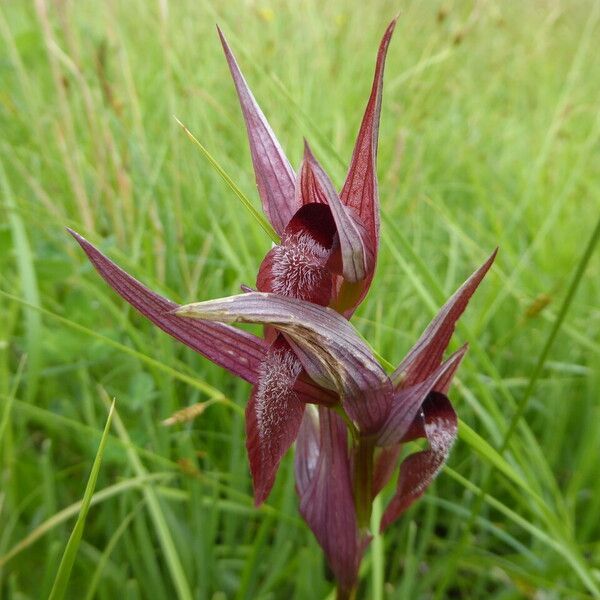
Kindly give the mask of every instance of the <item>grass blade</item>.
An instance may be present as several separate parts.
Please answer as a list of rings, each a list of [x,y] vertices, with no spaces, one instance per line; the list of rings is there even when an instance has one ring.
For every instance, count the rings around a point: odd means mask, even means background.
[[[518,402],[517,406],[504,437],[500,452],[503,453],[507,448],[519,422],[535,389],[537,383],[544,368],[546,361],[568,312],[591,257],[600,239],[600,218],[599,218],[591,235],[587,245],[579,261],[568,290],[549,334],[537,361],[525,392]]]
[[[22,292],[28,303],[34,306],[39,306],[40,299],[34,260],[24,222],[17,208],[16,202],[1,160],[0,161],[0,191],[4,197],[13,243]],[[40,333],[42,325],[40,315],[34,310],[30,308],[24,308],[28,360],[27,393],[27,400],[31,401],[37,391],[41,361],[41,350],[40,341],[42,337]]]
[[[209,152],[201,143],[177,117],[174,117],[177,122],[183,129],[186,134],[199,148],[210,164],[230,188],[238,198],[246,209],[254,218],[275,244],[280,244],[280,238],[265,217],[255,208],[251,202]]]
[[[82,538],[86,520],[95,488],[104,452],[108,438],[114,411],[115,403],[113,399],[108,415],[105,427],[87,484],[78,517],[64,552],[49,598],[49,600],[59,600],[64,597],[80,543]]]
[[[180,600],[192,600],[193,596],[190,588],[172,536],[168,526],[167,521],[155,490],[151,486],[143,485],[143,493],[159,540],[174,584],[177,591],[177,595]],[[134,472],[141,477],[148,474],[140,459],[118,414],[115,412],[115,427],[120,438],[127,446],[127,455]],[[106,402],[108,399],[106,393],[101,390]]]

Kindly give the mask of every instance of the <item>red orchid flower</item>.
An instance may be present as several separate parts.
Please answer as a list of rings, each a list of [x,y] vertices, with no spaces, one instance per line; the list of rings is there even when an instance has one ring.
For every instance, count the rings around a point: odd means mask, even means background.
[[[267,253],[260,266],[256,282],[258,290],[332,307],[349,318],[367,293],[373,277],[379,242],[379,206],[376,161],[384,66],[388,47],[396,23],[394,19],[385,31],[378,50],[374,79],[345,182],[339,195],[330,179],[315,158],[306,140],[303,161],[296,176],[273,131],[248,86],[222,32],[218,31],[237,92],[246,126],[258,190],[265,213],[282,240]],[[303,366],[285,338],[267,326],[266,339],[274,344],[268,352],[259,378],[246,409],[246,442],[257,505],[265,500],[271,490],[280,460],[296,438],[305,408],[290,383],[304,375]],[[330,396],[324,395],[318,402],[330,402]]]
[[[137,310],[170,335],[254,386],[246,410],[247,447],[257,505],[267,498],[283,455],[297,438],[296,477],[301,512],[323,548],[344,597],[355,587],[360,560],[370,538],[368,531],[372,500],[395,473],[402,443],[426,437],[429,448],[408,457],[400,466],[397,490],[386,510],[380,526],[383,530],[421,496],[444,464],[456,435],[456,416],[446,396],[451,380],[466,351],[466,346],[442,361],[456,323],[494,259],[495,252],[449,300],[393,374],[387,374],[347,320],[365,296],[373,277],[379,242],[379,211],[376,170],[377,141],[385,58],[395,21],[388,26],[379,48],[373,84],[345,183],[339,195],[307,145],[297,178],[252,95],[220,30],[220,36],[237,90],[246,123],[258,189],[266,214],[282,241],[268,252],[257,274],[257,293],[244,286],[245,294],[181,307],[153,292],[117,266],[80,235],[70,230],[106,282]],[[237,321],[265,324],[265,340],[230,325]]]
[[[330,308],[276,294],[256,292],[182,306],[173,313],[182,317],[222,323],[256,323],[274,327],[287,342],[301,364],[294,369],[282,367],[281,362],[270,363],[274,370],[265,375],[269,380],[284,381],[285,389],[290,391],[302,367],[318,387],[335,392],[339,404],[333,406],[321,403],[317,413],[307,409],[299,432],[296,453],[296,479],[301,512],[323,548],[337,580],[350,589],[356,580],[358,565],[370,538],[368,531],[371,502],[394,473],[401,444],[422,437],[427,439],[429,447],[406,458],[401,465],[396,493],[385,511],[380,526],[382,531],[412,505],[426,490],[446,461],[457,432],[457,417],[446,395],[454,375],[467,349],[466,344],[444,361],[443,356],[458,320],[469,300],[495,259],[495,251],[446,303],[395,371],[388,376],[347,320]],[[371,478],[360,483],[365,506],[369,508],[362,521],[357,500],[360,454],[363,447],[371,447]],[[280,417],[298,420],[305,410],[297,396],[292,404],[277,382],[278,390],[288,408]],[[349,452],[345,423],[333,409],[338,407],[350,422],[357,439]]]
[[[349,451],[346,425],[350,422],[354,435],[374,444],[372,475],[365,492],[369,504],[395,472],[401,444],[424,436],[430,448],[407,457],[401,465],[397,489],[382,518],[381,530],[394,521],[422,494],[443,466],[456,435],[456,416],[446,395],[455,372],[466,351],[466,345],[443,362],[443,356],[457,321],[495,258],[495,252],[451,297],[395,371],[388,376],[347,320],[330,308],[271,293],[251,292],[223,299],[180,306],[156,294],[129,275],[78,234],[70,230],[104,280],[131,305],[167,333],[224,368],[254,385],[249,407],[258,395],[265,401],[247,414],[248,448],[251,460],[263,465],[255,484],[255,498],[265,499],[281,458],[297,436],[296,479],[302,514],[322,546],[338,582],[349,589],[355,584],[360,560],[369,538],[356,512],[356,451]],[[241,321],[266,324],[278,332],[273,344],[228,324]],[[318,404],[318,414],[305,408],[309,404]],[[349,420],[343,422],[338,410]]]
[[[298,176],[294,172],[271,128],[248,86],[222,32],[218,30],[235,85],[246,125],[258,191],[267,217],[281,238],[281,243],[270,250],[260,267],[257,282],[257,290],[299,298],[325,306],[332,306],[349,318],[366,294],[373,278],[379,242],[379,204],[376,166],[378,135],[385,59],[396,21],[390,23],[380,43],[372,88],[357,139],[345,182],[339,194],[305,142],[305,152]]]

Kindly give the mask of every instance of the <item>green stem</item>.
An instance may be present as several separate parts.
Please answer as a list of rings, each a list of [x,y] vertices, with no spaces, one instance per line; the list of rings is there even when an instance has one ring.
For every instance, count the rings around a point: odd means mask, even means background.
[[[506,450],[523,414],[534,391],[546,364],[546,361],[571,305],[573,299],[589,263],[591,257],[600,239],[600,219],[598,219],[570,283],[569,287],[544,346],[531,375],[527,387],[516,408],[502,442],[499,452],[503,454]]]
[[[351,435],[354,446],[358,443],[359,434],[358,430],[344,409],[341,404],[339,404],[332,407],[332,408],[344,421]]]
[[[358,524],[361,533],[369,530],[371,518],[373,496],[372,489],[374,452],[375,448],[375,439],[371,436],[360,436],[354,452],[354,494],[355,506]]]

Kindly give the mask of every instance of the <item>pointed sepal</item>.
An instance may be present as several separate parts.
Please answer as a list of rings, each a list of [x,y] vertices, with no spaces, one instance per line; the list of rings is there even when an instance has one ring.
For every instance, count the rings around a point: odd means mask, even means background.
[[[374,261],[372,250],[368,243],[368,232],[355,216],[350,208],[345,206],[340,199],[330,179],[314,156],[307,142],[305,141],[303,162],[300,171],[299,181],[301,197],[304,204],[313,203],[322,203],[328,206],[334,219],[339,239],[342,267],[342,273],[345,280],[353,283],[364,280],[373,269]]]
[[[400,443],[405,437],[426,399],[434,391],[445,393],[468,348],[466,344],[452,355],[429,376],[422,382],[400,390],[394,394],[388,418],[381,428],[377,442],[378,446],[392,446]]]
[[[376,169],[379,123],[380,119],[384,67],[388,48],[396,23],[395,18],[387,28],[381,41],[378,51],[372,88],[355,145],[348,173],[340,195],[342,202],[355,210],[361,221],[368,231],[375,250],[379,239],[379,206],[377,173]]]
[[[259,193],[265,213],[276,231],[281,235],[290,219],[299,207],[295,195],[295,174],[283,150],[265,116],[256,101],[221,30],[217,27],[218,32],[236,89],[247,129],[251,154]]]
[[[119,267],[79,234],[67,229],[80,245],[95,268],[111,288],[143,315],[164,331],[176,339],[232,373],[254,384],[258,382],[258,369],[268,349],[268,344],[263,340],[246,332],[224,324],[206,321],[190,321],[174,315],[173,311],[178,308],[177,304],[153,292]]]
[[[492,265],[497,253],[497,248],[481,267],[475,271],[445,304],[398,367],[390,377],[395,387],[406,387],[422,381],[426,378],[440,365],[444,353],[454,332],[456,323],[466,308],[471,297]]]
[[[346,429],[340,417],[328,408],[320,407],[317,416],[312,409],[306,411],[296,444],[295,466],[297,489],[300,500],[300,512],[322,547],[330,567],[340,585],[348,591],[355,585],[363,546],[360,542],[353,497]]]

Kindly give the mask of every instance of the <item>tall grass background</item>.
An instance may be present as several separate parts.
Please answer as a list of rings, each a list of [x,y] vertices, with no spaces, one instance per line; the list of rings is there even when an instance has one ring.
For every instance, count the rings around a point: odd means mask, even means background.
[[[285,460],[267,505],[254,510],[244,444],[243,409],[250,389],[139,318],[101,281],[63,227],[76,228],[147,285],[180,302],[236,294],[241,283],[251,284],[271,241],[173,118],[179,118],[258,208],[258,202],[242,118],[215,30],[216,21],[223,27],[257,97],[294,165],[298,166],[304,135],[340,186],[368,94],[377,44],[389,19],[402,13],[388,56],[380,137],[379,169],[382,210],[382,244],[374,286],[353,323],[384,359],[396,364],[443,301],[497,244],[501,249],[495,267],[474,298],[453,341],[472,345],[450,396],[461,419],[460,435],[447,467],[423,499],[369,549],[362,571],[361,598],[600,599],[600,260],[595,250],[600,212],[600,4],[597,0],[344,2],[208,1],[5,1],[0,6],[0,598],[20,600],[47,597],[53,588],[82,501],[113,397],[117,403],[85,525],[65,587],[67,598],[298,598],[332,597],[319,547],[298,515],[290,456]],[[165,428],[160,421],[200,401],[206,409],[192,422]],[[394,486],[375,505],[379,512]]]

